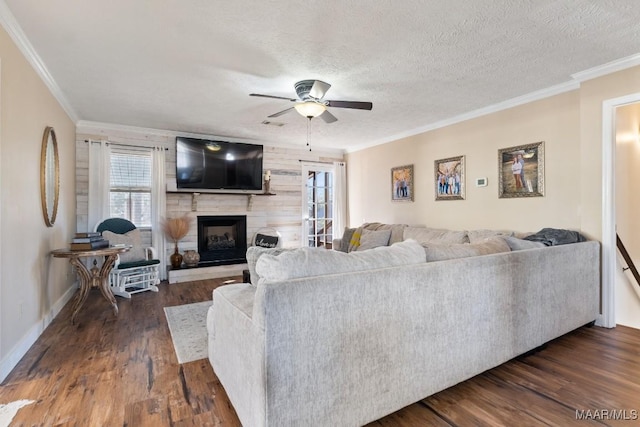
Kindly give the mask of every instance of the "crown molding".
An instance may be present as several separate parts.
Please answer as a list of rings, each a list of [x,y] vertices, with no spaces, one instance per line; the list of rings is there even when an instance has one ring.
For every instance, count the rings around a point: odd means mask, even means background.
[[[575,81],[582,82],[626,69],[640,65],[640,54],[636,54],[616,60],[582,71],[572,74],[571,76]]]
[[[0,0],[0,24],[7,32],[22,53],[48,88],[69,117],[74,123],[78,121],[78,116],[49,72],[47,68],[33,47],[4,0]]]
[[[110,131],[157,137],[172,138],[179,136],[206,139],[219,139],[231,142],[238,142],[252,144],[258,144],[271,147],[279,147],[291,149],[302,149],[306,150],[306,147],[297,145],[264,140],[207,134],[168,130],[140,127],[134,126],[100,122],[81,120],[76,123],[76,134],[93,134],[100,135]],[[338,148],[315,147],[313,151],[330,154],[338,154],[343,155],[346,150]]]
[[[579,89],[579,82],[575,81],[570,81],[536,91],[498,103],[462,114],[443,120],[403,132],[378,140],[347,149],[347,153],[351,153],[401,139],[413,136],[430,131],[442,128],[455,124],[484,116],[497,112],[561,94],[567,92]]]

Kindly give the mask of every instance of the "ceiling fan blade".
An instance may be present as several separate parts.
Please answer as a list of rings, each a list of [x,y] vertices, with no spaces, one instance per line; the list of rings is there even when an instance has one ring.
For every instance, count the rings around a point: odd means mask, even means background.
[[[321,99],[326,93],[331,86],[331,85],[325,82],[317,80],[315,80],[309,92],[309,96],[310,96],[317,99]]]
[[[288,100],[294,102],[298,100],[289,97],[273,96],[272,95],[256,94],[252,93],[248,96],[262,97],[266,98],[281,99]]]
[[[291,107],[286,109],[268,116],[270,118],[278,117],[287,113],[294,109],[294,107]]]
[[[319,117],[325,121],[327,123],[332,123],[338,120],[336,117],[327,110],[325,110]]]
[[[372,109],[372,103],[370,102],[346,101],[342,101],[330,100],[325,102],[328,107],[347,108],[355,109],[370,110]]]

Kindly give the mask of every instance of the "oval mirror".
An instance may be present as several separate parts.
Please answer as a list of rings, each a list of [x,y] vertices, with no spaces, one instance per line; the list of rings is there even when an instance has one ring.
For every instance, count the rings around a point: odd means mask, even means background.
[[[41,195],[42,209],[45,222],[48,227],[52,227],[56,218],[59,195],[59,165],[57,141],[54,129],[50,126],[45,129],[42,141],[40,177]]]

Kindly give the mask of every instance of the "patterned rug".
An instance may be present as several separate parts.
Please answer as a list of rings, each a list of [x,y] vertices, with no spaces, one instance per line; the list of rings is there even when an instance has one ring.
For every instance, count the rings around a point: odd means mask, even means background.
[[[211,301],[207,301],[197,303],[166,307],[164,309],[178,361],[181,364],[190,362],[208,357],[207,341],[206,318],[208,309],[211,305]]]

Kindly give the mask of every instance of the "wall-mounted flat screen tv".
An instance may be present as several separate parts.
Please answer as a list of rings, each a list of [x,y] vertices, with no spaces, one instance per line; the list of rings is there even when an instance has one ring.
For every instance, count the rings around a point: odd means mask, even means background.
[[[263,146],[259,145],[182,137],[176,137],[176,180],[178,189],[240,190],[262,190],[263,156]]]

